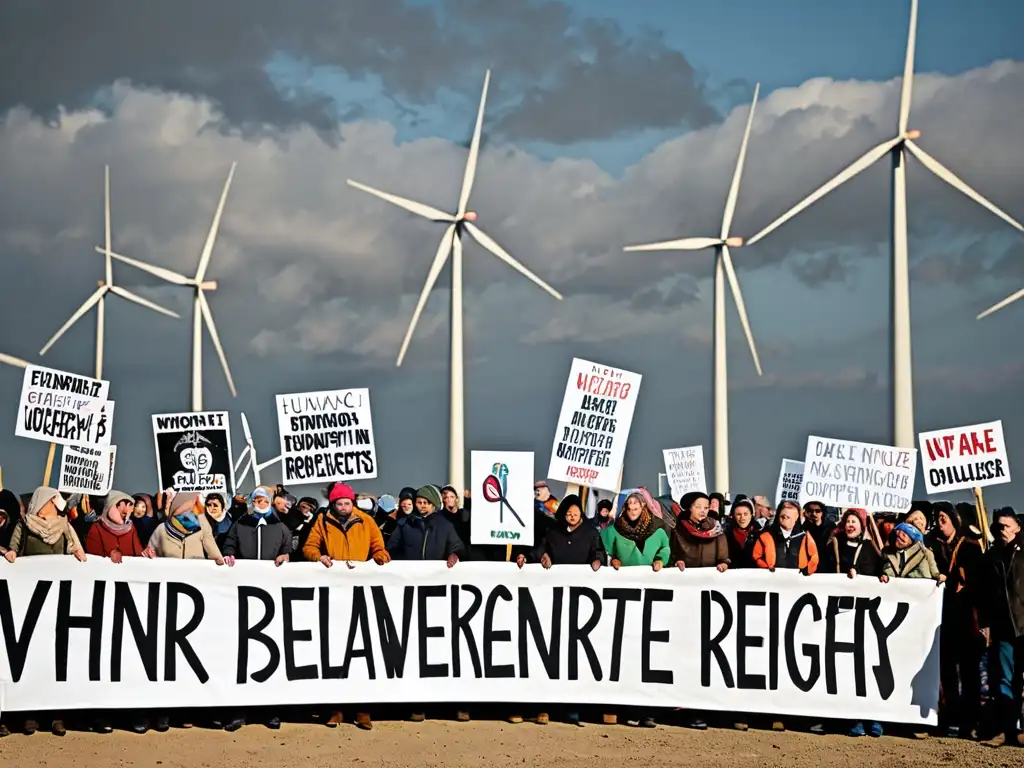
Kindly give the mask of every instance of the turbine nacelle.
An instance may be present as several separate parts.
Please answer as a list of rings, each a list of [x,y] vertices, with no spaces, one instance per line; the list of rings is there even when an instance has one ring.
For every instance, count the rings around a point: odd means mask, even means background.
[[[907,140],[918,140],[921,136],[921,131],[917,129],[914,129],[907,131],[904,137]]]
[[[478,214],[474,211],[467,211],[462,218],[463,220],[472,222],[477,220]]]
[[[737,236],[733,236],[727,238],[723,243],[729,247],[737,248],[744,246],[744,238]]]
[[[199,288],[204,291],[216,291],[218,287],[218,281],[206,281],[199,284],[198,285]]]

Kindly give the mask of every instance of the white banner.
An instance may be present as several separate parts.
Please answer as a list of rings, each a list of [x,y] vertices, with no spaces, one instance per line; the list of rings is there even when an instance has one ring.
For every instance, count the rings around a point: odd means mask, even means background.
[[[664,463],[672,498],[677,501],[686,493],[696,491],[707,494],[706,474],[702,445],[690,447],[663,450]]]
[[[72,446],[63,446],[60,468],[58,490],[67,493],[78,493],[104,496],[111,490],[116,458],[116,446],[112,445],[105,449],[80,448]]]
[[[534,452],[492,451],[471,451],[471,488],[473,503],[470,519],[470,544],[477,545],[501,544],[523,546],[534,546]]]
[[[109,382],[45,367],[29,365],[25,370],[15,432],[16,436],[69,446],[103,448],[111,443],[114,403],[108,400]]]
[[[375,478],[378,474],[368,388],[276,395],[284,483],[302,484]]]
[[[798,502],[800,490],[803,481],[804,467],[804,462],[787,459],[783,459],[780,471],[775,498],[776,505],[783,501],[791,501]]]
[[[617,491],[632,419],[642,377],[638,374],[575,358],[572,364],[555,433],[547,478],[564,482]]]
[[[926,491],[930,495],[940,494],[952,491],[984,487],[1012,482],[1001,420],[983,424],[919,433],[919,440]]]
[[[873,578],[744,570],[623,568],[591,571],[589,566],[517,567],[510,563],[408,562],[326,569],[315,563],[274,564],[240,560],[233,569],[206,561],[126,558],[122,565],[92,556],[83,564],[70,557],[48,556],[0,563],[0,622],[7,652],[0,654],[0,708],[4,710],[118,709],[394,702],[521,702],[625,705],[935,724],[938,693],[938,642],[942,589],[930,580],[896,579],[885,585]]]
[[[843,508],[861,508],[871,511],[908,512],[911,506],[917,465],[917,450],[838,439],[808,436],[804,473],[798,503],[803,506],[810,501],[818,501],[827,506]]]

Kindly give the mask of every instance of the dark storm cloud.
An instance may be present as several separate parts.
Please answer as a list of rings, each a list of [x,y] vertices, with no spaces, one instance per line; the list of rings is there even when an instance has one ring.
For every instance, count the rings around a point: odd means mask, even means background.
[[[60,106],[75,108],[93,101],[96,91],[122,78],[149,87],[209,97],[219,104],[227,123],[249,129],[307,123],[322,131],[332,131],[339,121],[338,104],[325,95],[305,91],[281,94],[266,71],[268,62],[279,53],[310,66],[338,67],[355,80],[379,76],[386,92],[411,108],[435,103],[438,86],[443,83],[475,99],[483,68],[495,67],[494,104],[505,109],[500,131],[510,137],[562,142],[611,136],[634,128],[708,124],[715,116],[687,59],[652,31],[632,39],[613,21],[576,18],[562,2],[447,0],[434,7],[408,4],[403,0],[299,0],[290,3],[277,0],[182,0],[65,2],[61,0],[14,0],[0,4],[0,110],[21,103],[49,116]],[[344,120],[358,116],[359,105],[342,104]]]

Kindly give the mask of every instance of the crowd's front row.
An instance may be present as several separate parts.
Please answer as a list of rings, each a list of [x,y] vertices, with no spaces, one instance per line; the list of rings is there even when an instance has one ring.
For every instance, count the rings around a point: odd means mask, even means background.
[[[827,520],[824,504],[781,502],[774,510],[764,497],[738,497],[730,504],[719,494],[689,493],[677,502],[654,499],[643,487],[628,494],[619,511],[607,500],[599,502],[596,516],[586,519],[580,499],[572,494],[558,502],[543,481],[535,490],[535,547],[469,546],[470,498],[449,487],[404,488],[393,511],[340,482],[324,490],[329,503],[322,509],[314,498],[296,499],[283,488],[257,487],[249,497],[224,498],[166,491],[152,496],[111,491],[104,499],[64,496],[45,486],[20,499],[8,490],[0,491],[0,553],[6,561],[37,555],[97,556],[120,562],[125,557],[205,558],[229,567],[238,559],[321,562],[327,568],[337,561],[445,560],[453,568],[461,559],[539,563],[544,569],[556,564],[653,568],[780,569],[847,574],[851,578],[923,578],[946,583],[940,644],[941,684],[940,733],[985,741],[989,746],[1024,743],[1019,731],[1024,654],[1024,540],[1014,509],[997,510],[993,519],[994,544],[986,551],[972,506],[919,502],[902,521],[852,508],[843,512],[837,525]],[[253,719],[278,729],[281,712],[177,712],[175,725],[204,724],[235,731]],[[848,724],[803,722],[798,725],[818,734],[843,729],[853,736],[883,734],[878,722]],[[170,712],[139,713],[127,726],[139,733],[170,728]],[[328,707],[321,713],[289,711],[289,717],[321,717],[330,728],[345,722],[340,707]],[[653,711],[630,709],[622,713],[630,726],[655,727]],[[90,729],[110,733],[115,720],[107,713],[91,713]],[[24,714],[19,726],[26,734],[37,731],[43,713]],[[685,726],[707,729],[703,714],[682,712]],[[62,713],[47,713],[53,734],[66,733]],[[361,706],[353,721],[363,729],[373,728],[370,714]],[[567,722],[582,724],[579,710],[571,707],[562,714]],[[599,713],[604,724],[617,724],[620,713]],[[550,721],[542,710],[528,719],[541,725]],[[746,731],[746,718],[733,717],[732,726]],[[504,713],[508,722],[523,722],[522,713]],[[422,722],[426,714],[418,709],[410,719]],[[9,735],[9,723],[0,723],[0,736]],[[455,718],[469,721],[469,712],[462,708]],[[786,724],[776,719],[770,727],[782,731]]]

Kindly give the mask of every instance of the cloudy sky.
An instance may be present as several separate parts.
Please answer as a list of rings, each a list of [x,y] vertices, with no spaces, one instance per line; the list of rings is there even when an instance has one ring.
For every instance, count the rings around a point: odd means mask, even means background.
[[[762,85],[734,232],[752,234],[868,148],[894,134],[909,2],[822,3],[809,0],[412,0],[163,2],[16,0],[0,5],[0,279],[4,287],[0,351],[37,362],[39,349],[102,279],[103,165],[111,166],[114,247],[137,258],[192,274],[230,162],[239,163],[209,275],[221,285],[210,298],[240,395],[232,400],[210,343],[206,343],[205,405],[248,414],[260,454],[278,452],[274,394],[362,386],[371,388],[381,473],[376,490],[443,480],[447,469],[448,277],[442,274],[401,370],[394,360],[442,229],[345,186],[350,177],[448,209],[454,208],[485,68],[494,70],[473,205],[490,235],[567,296],[560,304],[473,244],[465,246],[467,446],[535,450],[539,477],[546,467],[566,374],[574,356],[639,371],[644,377],[626,460],[625,483],[655,485],[663,448],[703,443],[711,457],[711,253],[622,253],[624,244],[716,233],[755,82]],[[730,302],[728,319],[733,492],[773,492],[781,458],[802,458],[807,433],[890,442],[888,224],[889,188],[882,163],[758,244],[733,252],[765,371],[758,379]],[[933,178],[912,159],[909,174],[916,427],[925,430],[1003,418],[1011,461],[1024,462],[1024,363],[1019,356],[1024,300],[981,322],[974,315],[1024,285],[1024,237]],[[1024,41],[1024,5],[1014,0],[922,2],[912,120],[923,147],[1011,214],[1024,217]],[[118,263],[114,281],[182,313],[177,321],[116,299],[108,301],[105,373],[116,401],[117,486],[135,492],[156,486],[149,415],[189,407],[189,294]],[[0,444],[5,484],[26,491],[41,479],[47,446],[15,439],[11,428]],[[96,324],[90,315],[41,359],[51,367],[91,374]],[[0,389],[13,420],[21,372],[3,368]],[[992,503],[1012,501],[1011,486],[989,493]]]

